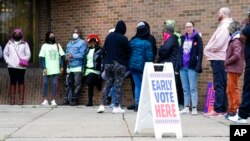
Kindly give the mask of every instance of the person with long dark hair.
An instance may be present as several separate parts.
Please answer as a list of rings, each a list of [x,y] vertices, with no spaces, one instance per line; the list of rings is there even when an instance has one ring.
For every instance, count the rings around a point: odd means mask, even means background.
[[[48,98],[48,93],[49,81],[51,78],[52,82],[52,90],[53,88],[52,96],[51,105],[56,106],[57,104],[55,99],[56,99],[57,92],[58,78],[59,74],[63,72],[63,66],[65,54],[60,44],[56,42],[55,35],[55,33],[53,32],[47,32],[46,35],[45,39],[45,43],[42,46],[40,51],[39,56],[40,57],[43,71],[43,97],[44,99],[41,105],[49,105]]]

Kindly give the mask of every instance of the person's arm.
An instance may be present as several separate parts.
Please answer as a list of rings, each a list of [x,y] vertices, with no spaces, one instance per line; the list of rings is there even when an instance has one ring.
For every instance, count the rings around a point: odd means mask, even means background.
[[[242,47],[239,40],[237,39],[236,39],[233,44],[233,55],[229,57],[226,61],[225,59],[225,65],[229,65],[235,63],[239,58],[240,60]]]
[[[31,57],[31,54],[29,46],[27,42],[25,44],[25,51],[24,49],[25,53],[25,54],[24,58],[21,58],[26,60],[29,61]]]
[[[211,46],[210,50],[213,52],[216,52],[221,50],[226,43],[227,45],[230,38],[229,32],[228,30],[228,26],[224,25],[221,25],[221,26],[218,30],[212,43],[214,44],[210,45]]]
[[[145,50],[146,49],[145,53],[146,51],[146,62],[153,62],[154,60],[154,56],[153,49],[151,43],[147,42],[149,43],[144,46],[146,46]]]
[[[198,48],[198,61],[196,67],[196,72],[201,73],[202,71],[202,66],[203,52],[203,42],[201,37],[199,35],[198,38],[197,44]]]
[[[79,59],[79,60],[83,59],[84,55],[86,52],[87,46],[84,40],[81,44],[80,49],[79,47],[79,52],[75,54],[72,54],[72,57],[75,59]]]
[[[5,47],[3,52],[3,56],[5,60],[5,61],[8,65],[9,61],[9,53],[10,55],[9,48],[9,42],[8,42]]]

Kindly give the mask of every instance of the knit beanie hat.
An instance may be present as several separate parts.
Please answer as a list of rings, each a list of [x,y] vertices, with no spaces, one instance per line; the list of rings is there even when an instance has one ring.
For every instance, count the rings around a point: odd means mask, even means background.
[[[170,25],[174,27],[175,29],[175,24],[176,24],[175,20],[170,19],[168,20],[167,20],[163,23],[166,25]]]

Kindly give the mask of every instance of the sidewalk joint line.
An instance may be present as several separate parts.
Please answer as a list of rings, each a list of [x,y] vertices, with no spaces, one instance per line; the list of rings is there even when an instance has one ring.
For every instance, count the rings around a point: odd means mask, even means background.
[[[19,127],[14,131],[8,135],[7,135],[5,139],[11,138],[12,135],[20,130],[25,126],[34,121],[42,117],[53,110],[53,109],[57,107],[52,107],[51,109],[44,113],[42,113],[42,114],[38,116],[33,119],[32,119]]]

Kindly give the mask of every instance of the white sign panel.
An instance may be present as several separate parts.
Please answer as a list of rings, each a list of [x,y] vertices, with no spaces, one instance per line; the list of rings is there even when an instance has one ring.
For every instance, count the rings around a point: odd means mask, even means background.
[[[164,132],[165,133],[175,133],[177,138],[182,138],[182,132],[180,116],[178,106],[177,95],[175,81],[174,73],[172,63],[167,63],[159,65],[160,64],[146,63],[144,69],[142,85],[138,110],[135,128],[135,133],[138,133],[141,129],[148,128],[154,128],[155,136],[156,139],[161,139]],[[163,71],[155,71],[153,66],[163,66]]]

